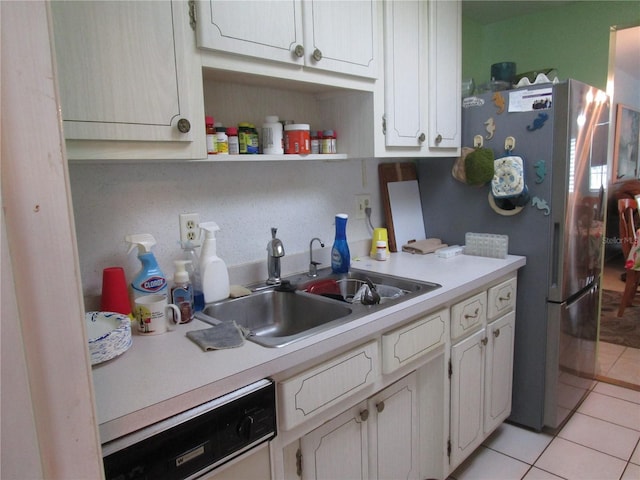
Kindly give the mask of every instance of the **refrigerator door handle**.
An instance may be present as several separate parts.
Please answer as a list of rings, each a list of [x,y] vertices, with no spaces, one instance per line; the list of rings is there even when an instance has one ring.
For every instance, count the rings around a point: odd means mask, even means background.
[[[560,225],[558,222],[554,222],[553,226],[552,249],[552,263],[551,288],[558,288],[560,261]]]

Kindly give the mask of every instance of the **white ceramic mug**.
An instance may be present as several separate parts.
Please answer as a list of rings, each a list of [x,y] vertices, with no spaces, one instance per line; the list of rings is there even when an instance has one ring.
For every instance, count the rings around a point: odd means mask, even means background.
[[[140,297],[135,299],[135,309],[134,314],[138,324],[138,333],[145,335],[155,335],[164,333],[172,329],[175,324],[181,322],[181,313],[179,307],[174,304],[169,304],[165,295],[155,294]],[[170,309],[174,311],[173,318],[169,312]]]

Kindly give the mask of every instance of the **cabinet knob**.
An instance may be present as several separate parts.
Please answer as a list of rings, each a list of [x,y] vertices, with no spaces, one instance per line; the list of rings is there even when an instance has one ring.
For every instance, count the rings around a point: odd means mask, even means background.
[[[495,338],[499,337],[500,333],[500,329],[497,329],[493,331],[493,334]]]
[[[426,135],[423,133],[422,132],[418,138],[419,142],[422,143],[426,140]]]
[[[322,52],[318,49],[316,48],[313,53],[313,59],[318,62],[322,60]]]
[[[442,140],[442,135],[440,134],[438,134],[435,139],[435,143],[437,144],[441,142]]]
[[[486,337],[485,337],[481,340],[481,344],[484,346],[486,346],[488,342],[488,338]]]
[[[190,123],[187,119],[183,118],[182,118],[178,120],[177,125],[178,130],[182,133],[187,133],[190,131],[191,127]]]
[[[384,411],[385,405],[384,401],[382,401],[376,404],[376,406],[377,412],[380,413]]]
[[[304,56],[304,48],[303,46],[298,44],[298,45],[295,46],[294,53],[296,56],[300,58]]]
[[[360,412],[360,417],[361,421],[367,421],[368,417],[369,417],[369,413],[368,409],[366,409]]]

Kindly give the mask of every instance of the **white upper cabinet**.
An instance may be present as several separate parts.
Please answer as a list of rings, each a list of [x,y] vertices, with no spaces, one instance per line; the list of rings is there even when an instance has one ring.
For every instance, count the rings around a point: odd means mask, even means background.
[[[384,113],[386,124],[385,146],[420,148],[426,137],[427,119],[425,113],[427,102],[427,65],[428,61],[426,51],[427,41],[425,20],[427,7],[426,3],[421,1],[408,1],[404,2],[386,1],[384,11],[385,37],[384,35],[385,75]]]
[[[356,0],[347,2],[304,0],[245,1],[206,0],[197,2],[197,44],[201,48],[248,56],[263,60],[280,62],[292,65],[308,67],[333,73],[346,74],[369,78],[376,78],[377,9],[375,0]]]
[[[460,149],[461,141],[461,1],[430,1],[429,6],[429,48],[428,57],[430,62],[429,75],[429,90],[428,103],[429,107],[428,140],[428,147],[431,152],[438,148],[449,154]]]
[[[102,2],[86,1],[52,1],[54,34],[64,130],[69,158],[75,159],[184,158],[202,158],[206,156],[202,99],[202,80],[191,36],[192,52],[188,51],[189,28],[187,3],[178,1],[141,2],[137,1]]]
[[[377,91],[376,114],[376,156],[413,157],[458,156],[460,151],[460,119],[461,97],[460,91],[461,59],[461,5],[459,1],[384,1],[384,88]]]

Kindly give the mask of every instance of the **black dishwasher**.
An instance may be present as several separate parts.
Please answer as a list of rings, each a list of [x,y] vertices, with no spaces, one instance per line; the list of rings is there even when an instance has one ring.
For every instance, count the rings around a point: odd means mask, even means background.
[[[195,479],[239,455],[276,436],[275,384],[271,379],[264,379],[158,423],[102,445],[105,476],[107,480],[128,480],[149,479],[160,480]]]

